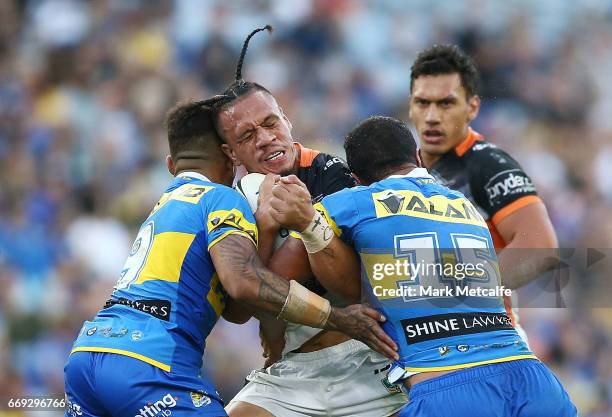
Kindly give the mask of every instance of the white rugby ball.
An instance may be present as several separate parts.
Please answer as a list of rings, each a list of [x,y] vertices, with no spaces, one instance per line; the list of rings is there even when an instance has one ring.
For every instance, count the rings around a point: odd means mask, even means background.
[[[253,213],[255,213],[258,207],[259,189],[266,176],[259,173],[251,173],[244,176],[238,181],[234,187],[248,202]],[[280,228],[274,243],[274,249],[277,249],[285,240],[289,235],[289,231],[285,228]]]

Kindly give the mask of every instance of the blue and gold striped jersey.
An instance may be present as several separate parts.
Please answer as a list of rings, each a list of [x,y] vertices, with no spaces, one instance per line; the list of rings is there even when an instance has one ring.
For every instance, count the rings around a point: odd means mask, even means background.
[[[257,230],[253,216],[246,200],[231,188],[211,182],[199,174],[190,172],[181,174],[174,179],[141,227],[110,299],[92,321],[85,322],[71,352],[82,351],[107,352],[121,354],[139,359],[167,371],[195,374],[201,369],[205,340],[223,311],[226,295],[217,275],[209,253],[211,247],[229,234],[239,234],[257,244]]]
[[[460,193],[437,184],[425,169],[419,168],[404,176],[392,176],[369,186],[346,189],[326,197],[315,206],[325,217],[338,236],[356,249],[362,261],[362,287],[366,298],[386,316],[385,330],[399,346],[400,359],[397,364],[400,378],[415,373],[458,369],[484,364],[535,357],[513,327],[505,309],[496,254],[486,223],[475,207]]]

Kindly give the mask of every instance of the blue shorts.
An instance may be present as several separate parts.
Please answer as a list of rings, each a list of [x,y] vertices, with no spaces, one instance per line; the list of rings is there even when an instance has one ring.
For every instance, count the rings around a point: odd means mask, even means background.
[[[227,416],[222,403],[212,383],[201,377],[180,375],[166,372],[142,361],[127,356],[109,353],[85,352],[75,352],[70,357],[65,367],[65,389],[67,402],[66,417],[112,416],[117,417],[164,417],[190,415],[195,416],[218,417]]]
[[[557,417],[577,417],[577,410],[559,381],[547,367],[537,360],[525,359],[464,369],[414,385],[410,391],[408,404],[401,410],[399,417]]]

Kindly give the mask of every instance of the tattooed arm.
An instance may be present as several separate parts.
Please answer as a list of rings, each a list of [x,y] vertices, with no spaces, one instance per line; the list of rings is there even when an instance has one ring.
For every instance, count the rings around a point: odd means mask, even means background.
[[[289,283],[281,277],[266,269],[258,258],[255,246],[245,237],[235,234],[231,234],[221,240],[209,250],[218,275],[224,287],[230,296],[236,300],[277,315],[281,312],[289,294]],[[397,346],[379,326],[377,322],[385,320],[376,310],[360,305],[353,305],[342,309],[332,307],[330,315],[324,328],[343,331],[350,336],[367,344],[368,346],[391,359],[397,359],[396,351]],[[308,320],[304,322],[296,319],[299,324],[309,324]]]
[[[229,235],[213,246],[210,250],[211,257],[224,288],[233,299],[273,313],[279,313],[285,301],[289,288],[289,282],[273,274],[264,267],[259,258],[255,247],[249,240],[239,235]]]
[[[308,258],[312,271],[322,285],[329,291],[340,295],[353,302],[358,302],[361,296],[360,263],[358,256],[354,249],[346,244],[332,232],[328,225],[329,230],[324,235],[325,241],[330,241],[323,249],[313,253],[308,253]],[[310,195],[306,187],[296,176],[291,175],[281,179],[278,185],[273,188],[270,204],[272,217],[281,224],[293,230],[303,231],[308,228],[316,213],[310,201]]]

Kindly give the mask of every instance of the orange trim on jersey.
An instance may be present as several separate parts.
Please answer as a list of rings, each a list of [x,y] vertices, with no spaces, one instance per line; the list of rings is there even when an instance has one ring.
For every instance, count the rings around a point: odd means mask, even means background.
[[[468,135],[459,145],[455,147],[455,151],[457,156],[461,157],[473,146],[476,141],[482,141],[484,140],[483,136],[475,131],[471,128],[468,128]]]
[[[503,249],[507,245],[505,241],[491,220],[489,220],[486,222],[492,238],[494,247],[498,253],[501,249]]]
[[[537,195],[528,195],[520,198],[514,201],[497,212],[495,214],[491,219],[491,222],[495,225],[499,224],[501,221],[518,210],[528,205],[542,201]]]
[[[300,153],[300,162],[299,166],[302,168],[306,168],[311,166],[313,161],[320,151],[307,148],[300,144],[294,141],[294,145]]]

